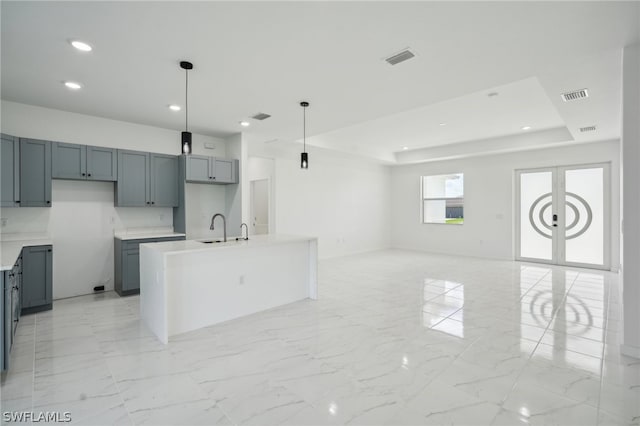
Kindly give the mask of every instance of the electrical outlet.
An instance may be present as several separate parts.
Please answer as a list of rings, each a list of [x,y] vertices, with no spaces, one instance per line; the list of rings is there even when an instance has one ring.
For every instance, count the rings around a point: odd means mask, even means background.
[[[1,218],[0,221],[0,226],[2,227],[6,227],[8,222],[8,219],[6,218]]]

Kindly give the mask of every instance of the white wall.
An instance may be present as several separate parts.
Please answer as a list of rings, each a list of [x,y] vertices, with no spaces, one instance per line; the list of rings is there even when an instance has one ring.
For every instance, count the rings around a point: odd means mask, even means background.
[[[308,170],[300,170],[300,152],[296,145],[250,144],[249,154],[253,157],[274,158],[275,168],[271,177],[273,183],[275,204],[275,226],[279,234],[318,236],[318,251],[320,259],[388,248],[390,244],[390,167],[352,156],[313,147],[309,151],[310,165]],[[259,169],[259,162],[246,161],[257,169],[247,171],[247,183],[250,177],[265,177],[265,168]]]
[[[620,198],[619,163],[619,143],[615,141],[604,142],[515,153],[393,167],[391,175],[392,237],[393,247],[451,254],[504,259],[514,259],[514,171],[518,169],[602,162],[611,162],[612,190],[612,267],[617,268],[620,262],[619,251],[619,202]],[[464,225],[421,224],[421,217],[420,176],[454,173],[464,173],[465,186],[464,211]]]
[[[624,331],[622,351],[628,355],[640,358],[640,224],[638,220],[640,213],[640,168],[640,125],[639,121],[640,113],[640,44],[624,48],[623,53],[623,79],[622,150],[623,172],[623,217],[624,221],[623,232],[623,295]]]
[[[0,230],[3,234],[16,233],[36,233],[47,234],[54,240],[54,299],[90,293],[95,285],[104,284],[106,289],[113,289],[113,229],[172,227],[172,208],[113,208],[113,183],[53,180],[52,208],[5,208],[0,211],[0,216],[7,219],[7,226]],[[1,101],[1,131],[10,135],[56,141],[164,153],[176,155],[180,154],[180,131],[171,130],[10,102]],[[187,222],[188,232],[194,235],[209,232],[209,223],[212,211],[220,208],[217,203],[224,205],[225,189],[217,186],[189,184],[186,196],[191,200],[192,213]],[[194,134],[193,153],[198,154],[224,157],[226,150],[225,140]],[[214,150],[206,149],[204,143],[214,144]],[[206,211],[209,219],[201,218],[201,211]]]

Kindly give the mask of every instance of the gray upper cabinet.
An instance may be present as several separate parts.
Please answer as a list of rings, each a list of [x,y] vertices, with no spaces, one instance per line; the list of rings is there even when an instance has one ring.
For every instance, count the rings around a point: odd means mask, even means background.
[[[118,179],[116,185],[116,206],[125,207],[136,207],[145,206],[150,204],[150,190],[149,186],[150,166],[150,158],[149,153],[143,152],[118,150]]]
[[[234,160],[230,160],[215,158],[215,171],[214,175],[216,183],[237,183],[237,179],[235,177],[234,170],[236,162]]]
[[[1,134],[0,173],[0,183],[1,187],[0,196],[0,207],[18,207],[20,202],[20,187],[19,183],[20,177],[19,168],[20,170],[19,151],[19,139],[12,136]]]
[[[151,204],[156,206],[165,207],[173,207],[179,205],[178,192],[178,167],[179,169],[178,157],[169,155],[157,154],[151,153],[151,177],[150,181],[151,197]]]
[[[22,252],[22,277],[21,302],[22,314],[31,313],[51,309],[52,305],[52,245],[39,246],[25,247]]]
[[[169,155],[155,154],[144,152],[118,150],[118,179],[116,185],[116,206],[123,207],[155,206],[166,207],[175,207],[179,205],[178,188],[178,157]]]
[[[214,172],[211,169],[211,157],[191,155],[185,156],[186,166],[186,180],[190,182],[199,182],[210,183]]]
[[[186,181],[194,183],[202,183],[221,184],[238,183],[238,160],[201,156],[190,155],[183,157],[186,164]]]
[[[20,205],[23,207],[51,207],[51,143],[48,141],[20,138]]]
[[[117,177],[117,158],[115,149],[56,142],[52,142],[52,177],[59,179],[94,180],[105,181],[115,181]]]
[[[86,146],[87,178],[91,180],[106,181],[117,181],[117,156],[116,149],[91,146]]]
[[[82,145],[56,142],[52,142],[52,178],[63,179],[86,179],[86,146]]]

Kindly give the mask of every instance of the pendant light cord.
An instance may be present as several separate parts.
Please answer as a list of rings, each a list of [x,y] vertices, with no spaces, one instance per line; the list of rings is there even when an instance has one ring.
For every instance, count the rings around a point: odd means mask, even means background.
[[[188,71],[186,68],[185,73],[185,131],[188,131]]]
[[[303,152],[306,152],[306,107],[303,107]]]

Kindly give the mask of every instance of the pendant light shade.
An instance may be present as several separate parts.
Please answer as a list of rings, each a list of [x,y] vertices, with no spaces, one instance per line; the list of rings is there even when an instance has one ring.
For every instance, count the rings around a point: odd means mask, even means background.
[[[192,133],[188,131],[188,74],[189,70],[193,69],[193,63],[186,61],[180,61],[180,67],[185,70],[185,131],[182,132],[181,137],[181,150],[182,154],[191,154],[192,150]]]
[[[304,101],[299,104],[303,109],[303,151],[301,154],[301,161],[300,165],[301,169],[308,169],[309,161],[308,153],[306,151],[306,109],[309,105],[309,102]]]

